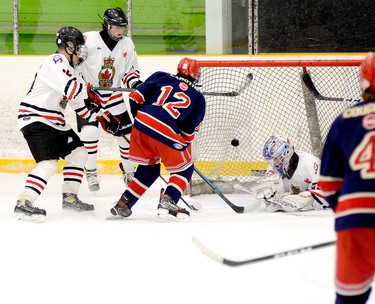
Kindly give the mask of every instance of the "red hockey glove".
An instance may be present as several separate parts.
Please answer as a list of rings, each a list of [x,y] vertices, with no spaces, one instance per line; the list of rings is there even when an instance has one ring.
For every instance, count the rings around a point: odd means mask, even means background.
[[[99,94],[95,91],[90,83],[88,83],[87,86],[87,91],[88,99],[89,99],[94,103],[99,106],[101,106],[102,102],[102,100]]]

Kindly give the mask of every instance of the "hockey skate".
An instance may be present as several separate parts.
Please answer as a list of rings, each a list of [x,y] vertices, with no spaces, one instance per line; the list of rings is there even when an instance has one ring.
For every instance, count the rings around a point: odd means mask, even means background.
[[[94,210],[94,205],[84,203],[78,198],[76,194],[70,193],[63,193],[63,197],[62,208],[66,210],[72,210],[77,212],[90,211]]]
[[[134,172],[126,172],[123,167],[122,163],[120,163],[119,166],[121,170],[122,174],[122,178],[124,182],[125,186],[127,186],[134,177]]]
[[[113,216],[129,217],[132,213],[131,209],[129,207],[129,202],[128,198],[123,195],[122,195],[120,199],[116,204],[110,211]]]
[[[90,191],[93,192],[100,190],[100,183],[99,185],[100,180],[97,173],[97,170],[86,170],[86,178],[88,185]]]
[[[15,215],[18,220],[23,220],[40,221],[44,221],[44,220],[46,216],[46,212],[44,209],[40,209],[36,207],[34,207],[30,201],[23,199],[19,199],[21,200],[18,200],[14,210]]]
[[[177,205],[169,195],[166,195],[162,194],[157,208],[157,215],[160,217],[169,218],[173,217],[177,219],[186,219],[190,217],[190,215],[189,211],[185,210],[185,209],[178,206]]]

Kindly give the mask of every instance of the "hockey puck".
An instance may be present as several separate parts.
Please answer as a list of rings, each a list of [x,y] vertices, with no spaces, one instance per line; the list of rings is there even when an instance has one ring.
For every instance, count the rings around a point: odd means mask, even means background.
[[[239,144],[239,140],[235,138],[231,140],[231,144],[232,146],[237,147]]]

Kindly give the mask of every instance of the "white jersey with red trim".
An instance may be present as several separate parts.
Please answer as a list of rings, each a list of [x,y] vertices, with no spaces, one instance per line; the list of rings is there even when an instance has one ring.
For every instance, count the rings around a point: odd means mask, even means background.
[[[138,61],[134,43],[130,38],[124,37],[118,41],[112,52],[108,47],[101,37],[99,31],[91,31],[84,33],[85,40],[85,44],[88,48],[88,57],[82,65],[84,77],[86,82],[90,82],[93,86],[108,87],[120,87],[124,79],[124,85],[127,87],[131,87],[131,83],[126,83],[126,77],[131,78],[129,74],[133,73],[137,74],[135,78],[139,79],[139,72]]]
[[[36,74],[30,89],[25,98],[21,101],[18,113],[18,127],[20,129],[34,122],[42,122],[56,129],[64,131],[72,128],[66,124],[64,113],[68,102],[75,112],[83,118],[89,118],[91,114],[85,105],[84,100],[87,96],[86,88],[79,69],[71,66],[67,58],[63,55],[59,53],[55,53],[46,58]]]
[[[284,194],[289,193],[301,193],[305,196],[304,192],[309,191],[315,201],[320,205],[317,206],[322,206],[326,207],[328,204],[325,199],[322,192],[319,188],[319,172],[320,168],[321,160],[315,156],[307,152],[303,151],[295,150],[295,153],[298,155],[299,159],[297,167],[291,179],[284,177],[282,179],[284,191]],[[277,172],[275,173],[273,167],[269,166],[266,172],[266,175],[280,174]]]

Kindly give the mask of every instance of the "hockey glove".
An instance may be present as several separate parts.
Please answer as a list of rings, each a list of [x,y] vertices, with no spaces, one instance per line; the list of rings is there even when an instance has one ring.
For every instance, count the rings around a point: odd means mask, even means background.
[[[105,131],[110,134],[119,136],[121,134],[120,127],[121,129],[120,120],[118,119],[107,111],[107,112],[101,114],[103,114],[102,116],[98,116],[96,117],[97,121],[99,121],[104,131]]]
[[[102,100],[99,94],[95,91],[90,83],[88,83],[87,86],[87,91],[88,99],[91,100],[90,102],[99,106],[101,106],[102,102]],[[86,105],[86,100],[85,103]]]
[[[138,80],[132,84],[131,88],[134,89],[138,89],[136,88],[144,82],[140,80],[139,80]]]
[[[92,111],[91,112],[96,109],[100,107],[99,106],[95,104],[93,100],[89,98],[85,99],[84,100],[85,105],[88,109],[88,110]]]
[[[145,100],[144,99],[143,95],[141,95],[137,90],[132,92],[129,95],[129,102],[131,110],[131,113],[133,117],[136,117],[137,113],[144,105]]]
[[[132,124],[131,120],[127,111],[119,115],[114,116],[107,111],[105,112],[104,112],[102,116],[98,116],[96,119],[101,123],[102,127],[106,132],[115,136],[127,135],[131,133],[132,128]]]

